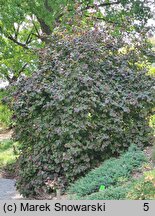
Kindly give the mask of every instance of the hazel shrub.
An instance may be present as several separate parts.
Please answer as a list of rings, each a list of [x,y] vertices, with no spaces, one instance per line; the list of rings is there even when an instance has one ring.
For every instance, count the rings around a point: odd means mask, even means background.
[[[39,195],[45,192],[51,193],[55,187],[65,189],[67,185],[86,173],[92,168],[111,155],[118,155],[132,144],[142,147],[149,145],[151,142],[152,132],[149,126],[149,119],[152,114],[152,109],[154,105],[155,92],[153,87],[154,83],[154,78],[147,74],[146,69],[140,69],[136,63],[141,59],[141,53],[136,49],[128,49],[127,44],[121,39],[117,39],[112,36],[107,36],[104,32],[94,31],[89,31],[82,34],[72,37],[71,36],[63,37],[53,34],[50,45],[42,51],[42,68],[32,74],[31,78],[23,77],[14,85],[13,99],[11,102],[11,106],[14,112],[13,116],[15,124],[15,128],[14,139],[19,141],[21,154],[19,158],[19,178],[17,182],[17,186],[20,191],[25,197]],[[126,52],[120,52],[122,47],[126,47]],[[53,182],[49,185],[57,185],[55,186],[49,186],[47,182]]]

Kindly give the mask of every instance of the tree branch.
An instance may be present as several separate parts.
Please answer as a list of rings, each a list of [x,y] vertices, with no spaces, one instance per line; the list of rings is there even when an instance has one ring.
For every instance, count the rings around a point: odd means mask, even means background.
[[[37,34],[33,33],[31,34],[40,39],[41,39],[41,36]]]
[[[114,24],[117,25],[120,23],[113,21],[109,20],[104,17],[100,17],[90,16],[92,15],[88,16],[90,15],[85,15],[86,17],[90,17],[98,20],[102,20],[108,23]]]
[[[27,44],[31,43],[32,39],[32,33],[30,32],[26,40],[26,43],[24,44],[29,45]]]
[[[103,7],[107,6],[116,5],[121,3],[121,1],[118,1],[116,2],[102,3],[98,5],[94,4],[95,5],[89,5],[88,3],[86,7],[81,9],[81,11],[87,10],[88,9],[92,9],[98,7]],[[56,19],[56,23],[58,23],[60,18],[64,15],[64,13],[60,13]],[[105,20],[106,21],[110,23],[111,23],[118,24],[111,21]],[[101,18],[97,18],[97,19],[102,19],[103,20],[104,18],[103,19]],[[70,11],[72,10],[67,10]]]
[[[18,72],[19,75],[23,72],[28,64],[29,63],[25,63],[24,65]]]
[[[15,33],[15,39],[17,40],[19,32],[20,25],[18,24],[16,25],[18,25],[16,30],[15,25],[13,26]]]
[[[64,14],[65,13],[60,13],[55,19],[55,25],[59,24],[60,22],[61,24],[60,19]]]
[[[91,5],[87,5],[87,7],[80,9],[83,11],[88,9],[92,9],[98,7],[103,7],[107,6],[116,5],[121,3],[121,1],[116,1],[118,2],[109,2],[105,3],[107,2],[103,3],[102,3],[98,5],[97,4]]]
[[[44,21],[44,20],[38,17],[37,18],[37,19],[40,24],[42,32],[48,35],[50,35],[52,32],[50,28]]]
[[[5,75],[6,78],[9,83],[11,83],[11,77],[10,79],[9,75]]]
[[[17,80],[19,76],[25,69],[28,64],[29,63],[25,63],[23,67],[18,71],[18,77],[14,75],[13,76],[11,79],[8,75],[6,77],[10,84],[16,81],[17,81]]]
[[[24,44],[18,41],[11,35],[10,35],[6,37],[18,45],[26,49],[30,49],[29,48],[26,44]]]
[[[39,38],[40,38],[40,34],[36,25],[34,21],[32,20],[33,25],[35,30],[37,34],[33,33],[32,34],[38,37]]]

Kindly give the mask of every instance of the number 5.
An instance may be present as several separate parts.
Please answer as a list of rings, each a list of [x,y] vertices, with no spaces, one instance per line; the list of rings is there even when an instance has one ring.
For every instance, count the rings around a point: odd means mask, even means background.
[[[144,211],[148,211],[149,209],[149,203],[144,203],[144,208],[143,209]]]

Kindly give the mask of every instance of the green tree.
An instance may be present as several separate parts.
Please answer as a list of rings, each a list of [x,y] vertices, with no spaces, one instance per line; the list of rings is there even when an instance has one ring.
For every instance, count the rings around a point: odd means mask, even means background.
[[[11,82],[17,79],[19,75],[23,72],[27,74],[31,73],[37,65],[38,62],[37,50],[44,47],[44,44],[48,43],[48,36],[55,30],[62,26],[69,30],[73,28],[73,26],[79,27],[88,26],[94,26],[95,23],[104,21],[106,24],[115,26],[115,34],[119,34],[119,29],[124,29],[129,32],[140,31],[140,29],[146,25],[148,19],[151,18],[150,4],[145,0],[120,0],[116,1],[108,0],[103,1],[99,0],[97,4],[92,0],[78,0],[74,1],[70,0],[26,0],[1,0],[0,7],[1,7],[0,26],[1,48],[0,52],[1,70],[1,77]]]

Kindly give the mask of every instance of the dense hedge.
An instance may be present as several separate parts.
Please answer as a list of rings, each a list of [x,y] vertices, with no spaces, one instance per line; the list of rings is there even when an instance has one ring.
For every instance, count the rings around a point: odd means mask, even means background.
[[[141,71],[136,63],[141,58],[139,53],[136,48],[120,53],[120,47],[129,45],[123,43],[123,39],[118,40],[103,33],[92,31],[76,37],[61,38],[54,35],[49,48],[43,51],[43,66],[40,71],[33,73],[32,78],[23,78],[18,82],[12,103],[14,111],[14,117],[16,125],[15,132],[15,139],[21,143],[20,169],[20,176],[17,184],[20,191],[24,196],[40,194],[47,189],[45,182],[48,179],[55,180],[59,186],[64,187],[83,174],[100,161],[102,161],[107,155],[118,154],[132,143],[140,146],[149,145],[151,131],[148,125],[149,117],[152,113],[152,108],[154,105],[154,92],[153,85],[154,81],[151,77],[146,75],[146,71]]]
[[[136,146],[131,146],[128,151],[119,158],[120,159],[111,158],[107,160],[97,168],[89,172],[85,177],[81,178],[71,185],[68,191],[68,194],[70,194],[76,197],[80,197],[88,195],[99,191],[100,186],[103,185],[107,188],[111,186],[116,186],[120,184],[121,185],[124,180],[128,180],[131,176],[132,171],[141,167],[143,162],[147,161],[146,160],[144,153],[140,150],[135,147]]]

